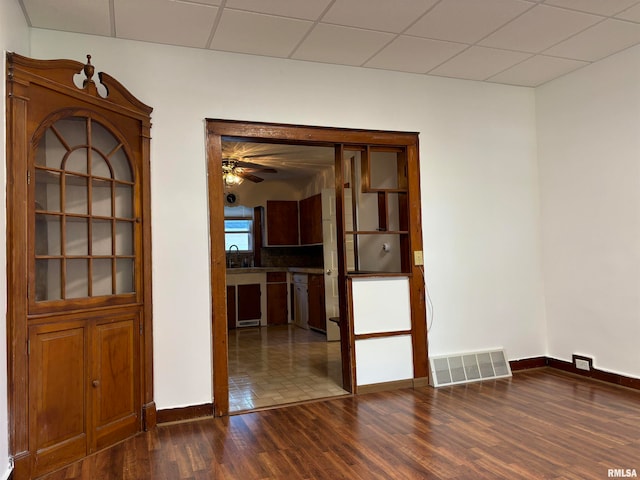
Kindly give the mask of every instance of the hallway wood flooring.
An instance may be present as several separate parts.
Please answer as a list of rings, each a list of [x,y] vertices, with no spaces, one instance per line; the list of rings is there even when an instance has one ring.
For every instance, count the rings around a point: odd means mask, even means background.
[[[640,469],[640,392],[586,379],[547,368],[514,373],[513,378],[436,389],[425,387],[343,397],[228,417],[162,425],[47,476],[46,480],[107,480],[302,479],[461,479],[607,479],[609,469]]]

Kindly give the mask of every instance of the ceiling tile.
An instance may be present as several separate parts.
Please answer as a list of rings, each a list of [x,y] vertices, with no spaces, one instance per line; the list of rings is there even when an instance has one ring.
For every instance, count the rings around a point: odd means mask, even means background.
[[[400,33],[417,18],[435,4],[437,0],[337,0],[322,18],[323,22],[390,32]]]
[[[217,12],[217,7],[191,3],[177,2],[169,0],[114,0],[114,6],[116,21],[116,37],[123,38],[184,46],[201,47],[206,47]]]
[[[211,45],[212,49],[261,55],[282,57],[286,57],[291,53],[314,23],[313,22],[289,18],[225,9],[222,14],[221,18]]]
[[[493,82],[533,87],[540,85],[548,81],[589,64],[586,62],[537,55],[502,72],[487,79]]]
[[[109,0],[96,0],[89,2],[85,0],[23,0],[24,6],[33,27],[109,36],[111,35],[111,26],[109,6]]]
[[[479,44],[485,46],[536,53],[544,50],[594,24],[602,19],[602,17],[542,5],[538,5],[480,42]]]
[[[608,19],[545,51],[544,54],[590,61],[595,61],[617,52],[640,42],[640,24],[612,19]]]
[[[545,4],[569,8],[595,14],[610,16],[622,11],[630,6],[635,4],[638,0],[564,0],[546,0]]]
[[[307,37],[291,57],[297,59],[348,65],[361,65],[395,36],[392,34],[325,24],[318,24]]]
[[[530,2],[518,0],[485,0],[481,1],[475,0],[444,0],[406,31],[407,34],[430,38],[468,43],[474,43],[484,37],[533,6]]]
[[[275,15],[304,19],[317,20],[331,2],[331,0],[271,0],[267,1],[263,0],[227,0],[226,7],[230,8]]]
[[[504,70],[528,58],[532,54],[495,49],[483,47],[472,46],[472,47],[431,71],[428,73],[443,76],[476,80],[483,80]]]
[[[638,4],[615,16],[618,18],[624,19],[640,23],[640,4]]]
[[[425,73],[463,50],[467,46],[462,44],[407,36],[400,36],[364,65],[370,67],[416,73]]]

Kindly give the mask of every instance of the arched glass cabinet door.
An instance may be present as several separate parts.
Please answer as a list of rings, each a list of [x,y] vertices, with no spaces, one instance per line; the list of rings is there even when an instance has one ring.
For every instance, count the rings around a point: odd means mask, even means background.
[[[136,230],[135,177],[124,142],[97,120],[89,114],[60,118],[44,129],[33,154],[33,170],[35,177],[32,202],[33,214],[33,248],[32,305],[38,306],[57,305],[64,301],[86,299],[110,301],[106,297],[121,296],[123,302],[136,293]]]

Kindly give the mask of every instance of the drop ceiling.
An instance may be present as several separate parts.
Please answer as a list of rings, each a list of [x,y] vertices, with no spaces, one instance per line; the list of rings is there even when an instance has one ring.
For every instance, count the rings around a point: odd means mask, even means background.
[[[20,2],[29,26],[35,27],[190,47],[317,62],[535,87],[560,76],[640,43],[640,0],[89,0],[8,0]]]

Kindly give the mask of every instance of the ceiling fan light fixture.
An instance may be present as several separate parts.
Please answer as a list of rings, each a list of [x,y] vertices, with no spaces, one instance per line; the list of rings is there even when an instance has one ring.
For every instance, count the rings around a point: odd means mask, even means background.
[[[242,177],[236,174],[232,171],[228,171],[230,172],[223,172],[223,180],[225,185],[229,187],[240,185],[244,180]]]

